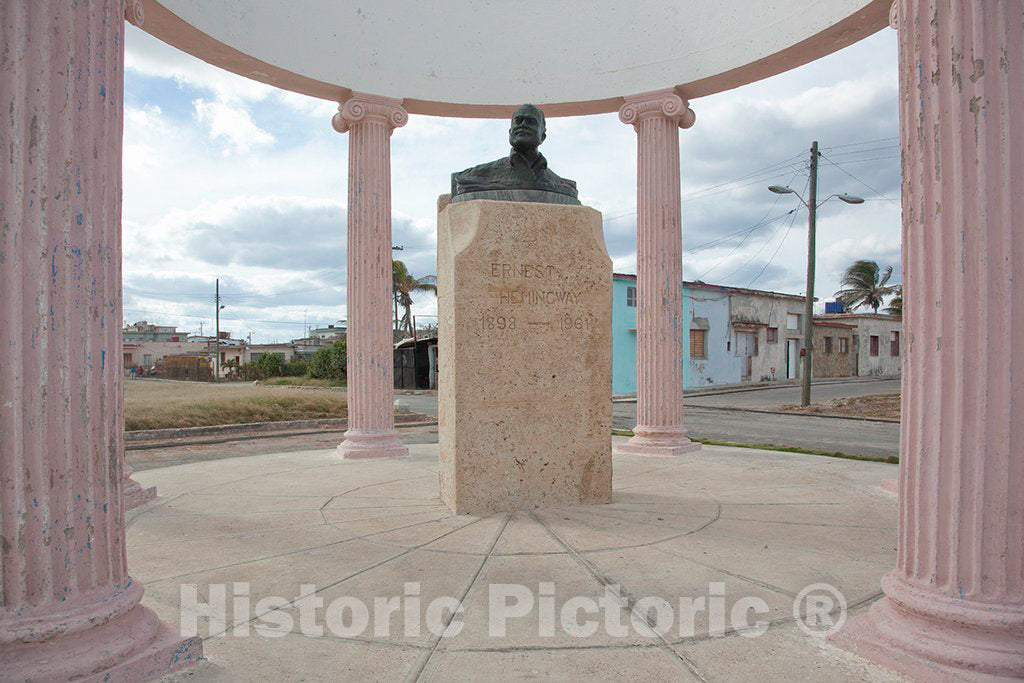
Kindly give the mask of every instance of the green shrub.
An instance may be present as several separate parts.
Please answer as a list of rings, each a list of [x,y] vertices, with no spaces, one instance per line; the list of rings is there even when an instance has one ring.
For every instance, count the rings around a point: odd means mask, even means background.
[[[278,376],[283,374],[284,363],[284,355],[280,353],[267,353],[258,357],[254,363],[260,375],[260,379],[273,376]]]
[[[284,364],[282,372],[283,376],[297,377],[306,376],[308,369],[308,364],[306,360],[300,357],[295,357],[294,359]]]
[[[253,362],[248,364],[240,365],[237,369],[237,375],[240,380],[251,382],[252,381],[261,379],[258,367]]]
[[[347,348],[345,340],[337,340],[332,346],[318,349],[308,363],[307,375],[312,378],[323,379],[341,380],[345,378],[346,360],[346,352]]]

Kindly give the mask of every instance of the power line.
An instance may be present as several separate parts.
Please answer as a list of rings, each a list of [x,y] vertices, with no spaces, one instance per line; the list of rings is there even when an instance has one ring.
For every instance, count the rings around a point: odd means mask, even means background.
[[[771,224],[780,219],[784,218],[797,209],[794,209],[777,215],[762,221],[749,227],[741,229],[697,246],[689,249],[684,249],[685,254],[693,254],[719,245],[727,241],[732,238],[745,233],[749,233],[757,229]]]
[[[894,155],[872,157],[867,159],[857,159],[843,160],[839,162],[830,162],[834,165],[847,165],[882,160],[896,159],[900,158],[900,154],[892,154]]]
[[[803,156],[802,154],[793,156],[760,169],[745,174],[733,179],[698,189],[684,195],[682,199],[683,203],[725,192],[776,177],[791,170],[787,168]],[[637,209],[633,208],[628,210],[622,210],[603,217],[603,223],[637,214]],[[762,178],[757,178],[741,185],[734,187],[725,187],[760,175],[769,174]],[[715,192],[708,192],[722,187],[726,188]]]
[[[169,317],[192,318],[206,321],[214,319],[211,316],[201,316],[186,314],[175,313],[166,311],[155,311],[130,308],[122,308],[123,312],[130,312]],[[223,316],[241,323],[256,323],[271,324],[294,325],[303,325],[304,323],[300,321],[255,320],[230,316]]]
[[[345,285],[345,281],[328,283],[318,287],[307,288],[277,292],[267,294],[253,293],[230,295],[240,301],[256,299],[266,299],[295,294],[326,290],[341,287]]]
[[[697,279],[701,280],[716,269],[738,250],[754,230],[752,227],[735,246],[721,259],[713,266],[700,275]],[[772,204],[762,217],[760,222],[763,222],[775,207],[778,202],[781,198],[781,194],[776,194]],[[794,181],[798,174],[796,172],[790,179],[787,186]],[[794,213],[795,209],[789,212]]]
[[[686,203],[717,195],[722,193],[729,192],[752,185],[766,182],[766,181],[781,177],[791,169],[779,169],[778,172],[758,177],[741,184],[735,184],[721,189],[696,196],[691,195],[683,199],[681,203]]]
[[[761,169],[746,174],[728,181],[705,187],[690,193],[690,195],[700,194],[706,191],[716,189],[723,186],[728,185],[751,178],[753,176],[776,171],[781,171],[785,166],[790,166],[804,155],[800,154],[786,159]]]
[[[861,150],[854,150],[832,154],[833,157],[856,155],[864,154],[881,151],[892,152],[899,149],[899,145],[888,145],[886,146],[869,148]]]
[[[845,174],[873,192],[880,197],[895,204],[900,204],[897,200],[887,197],[876,189],[865,182],[845,169],[840,165],[836,163],[824,155],[819,155],[827,162],[838,169]]]
[[[767,268],[775,259],[795,223],[797,212],[794,212],[787,228],[774,253],[761,269],[757,276],[748,283],[747,288],[749,288],[763,275]],[[800,196],[806,193],[811,181],[810,173]]]
[[[830,150],[862,145],[872,144],[890,141],[899,141],[899,136],[888,137],[858,142],[837,145],[832,145],[826,148],[826,149]]]
[[[774,261],[793,226],[795,222],[796,214],[795,212],[784,234],[771,258],[767,261],[758,274],[747,284],[746,288],[750,288],[764,273],[769,265]]]

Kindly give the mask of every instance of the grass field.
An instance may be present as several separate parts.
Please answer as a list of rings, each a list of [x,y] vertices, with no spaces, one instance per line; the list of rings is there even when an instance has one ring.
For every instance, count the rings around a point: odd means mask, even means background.
[[[324,387],[346,387],[345,382],[340,380],[320,379],[305,377],[272,377],[261,381],[261,384],[276,386],[301,386]]]
[[[291,420],[347,417],[346,397],[342,392],[283,387],[256,386],[251,384],[183,382],[152,380],[125,380],[125,424],[128,431],[138,430]]]

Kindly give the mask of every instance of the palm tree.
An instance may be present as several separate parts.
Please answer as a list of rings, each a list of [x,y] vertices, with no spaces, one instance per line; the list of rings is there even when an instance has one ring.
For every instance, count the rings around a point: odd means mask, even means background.
[[[895,285],[894,288],[895,289],[894,296],[889,303],[885,310],[892,315],[902,317],[903,309],[903,294],[901,285]]]
[[[413,277],[404,263],[399,260],[393,260],[393,292],[397,302],[404,310],[404,314],[400,322],[400,328],[405,329],[408,334],[412,335],[412,325],[411,306],[413,302],[412,294],[419,291],[436,293],[436,275],[429,275],[418,278]]]
[[[897,287],[886,285],[893,272],[892,266],[888,266],[882,274],[876,261],[866,260],[857,260],[844,273],[841,284],[844,288],[836,292],[835,296],[849,308],[854,309],[864,306],[871,306],[876,314],[884,298],[895,293]]]

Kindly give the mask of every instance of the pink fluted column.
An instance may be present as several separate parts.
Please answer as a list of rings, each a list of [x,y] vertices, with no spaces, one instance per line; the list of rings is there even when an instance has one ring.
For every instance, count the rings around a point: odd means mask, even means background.
[[[392,287],[390,137],[393,130],[406,124],[409,118],[400,100],[357,93],[342,105],[331,123],[338,132],[349,132],[347,337],[348,430],[337,451],[342,458],[374,458],[404,456],[408,453],[394,426],[393,387]]]
[[[1024,313],[1024,0],[900,0],[895,8],[900,48],[901,132],[903,147],[903,240],[907,346],[903,376],[904,393],[899,492],[899,547],[897,567],[881,581],[886,596],[834,638],[839,645],[924,680],[948,677],[1024,677],[1024,364],[1019,358]]]
[[[701,445],[688,439],[683,417],[683,345],[681,200],[680,191],[679,129],[692,126],[696,117],[685,100],[671,89],[624,98],[626,102],[619,112],[620,121],[634,127],[638,135],[637,214],[637,274],[638,296],[637,353],[637,425],[632,438],[617,450],[624,452],[653,455],[676,455],[699,449]]]
[[[202,653],[199,639],[184,639],[140,603],[144,588],[127,573],[123,505],[123,439],[121,331],[121,164],[123,105],[123,0],[96,0],[74,3],[63,0],[4,0],[0,17],[0,109],[4,113],[0,133],[0,344],[4,354],[0,367],[0,676],[5,680],[50,680],[109,675],[116,680],[153,678],[196,661]]]

